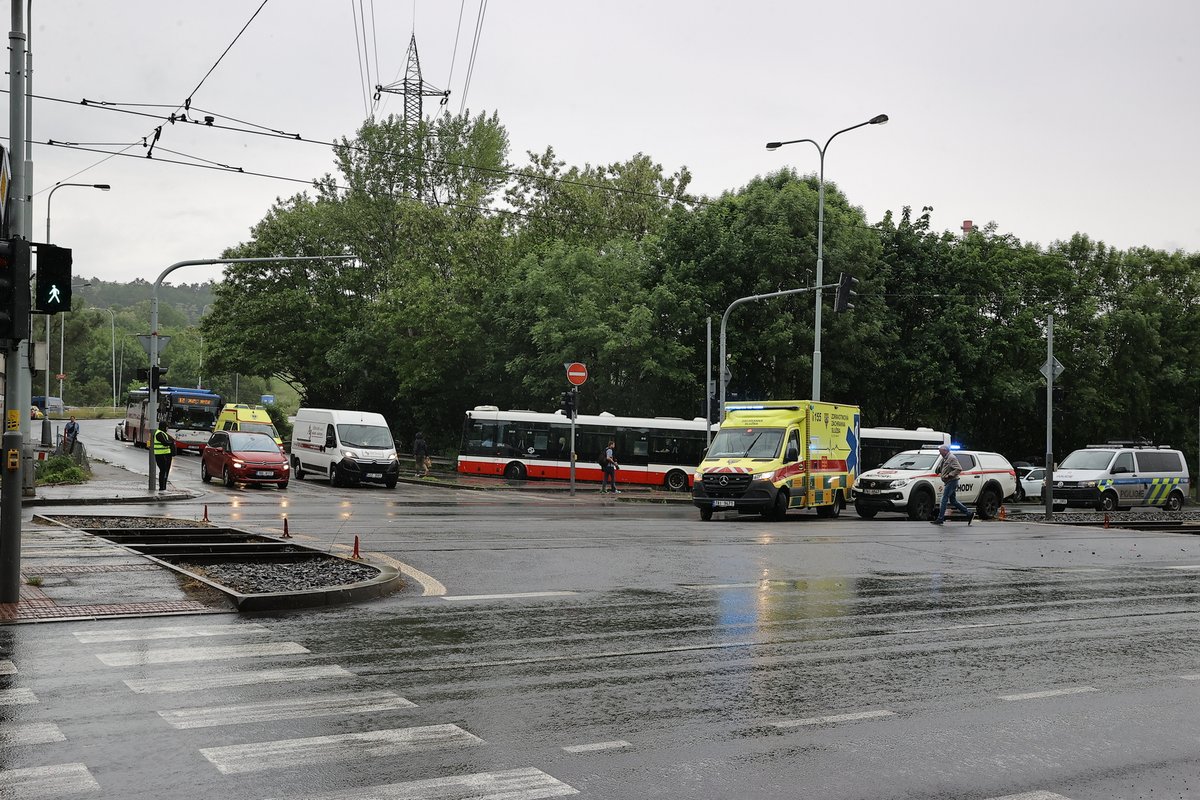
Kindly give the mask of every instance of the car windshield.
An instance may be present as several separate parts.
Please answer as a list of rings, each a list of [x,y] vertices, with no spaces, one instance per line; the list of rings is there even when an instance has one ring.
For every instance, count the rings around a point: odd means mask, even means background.
[[[777,458],[783,440],[784,428],[759,428],[749,427],[724,429],[720,430],[709,449],[706,458],[753,458],[767,460]]]
[[[925,471],[932,470],[936,462],[941,458],[937,452],[907,452],[895,455],[882,465],[881,469],[909,470],[920,470]]]
[[[243,421],[239,423],[240,430],[244,432],[250,432],[264,434],[276,438],[276,431],[273,425],[268,423],[252,422]]]
[[[279,447],[270,436],[260,434],[240,433],[230,433],[230,450],[240,452],[279,452]]]
[[[1059,467],[1061,469],[1097,470],[1106,469],[1116,451],[1108,450],[1088,450],[1076,450],[1066,457]]]
[[[373,449],[392,449],[394,445],[389,428],[358,424],[343,424],[338,426],[338,435],[343,446]]]

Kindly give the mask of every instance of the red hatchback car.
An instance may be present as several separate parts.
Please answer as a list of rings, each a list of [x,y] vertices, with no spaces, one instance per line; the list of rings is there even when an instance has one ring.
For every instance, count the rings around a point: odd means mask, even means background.
[[[288,459],[270,435],[259,433],[228,431],[218,431],[213,434],[201,454],[201,480],[207,484],[214,477],[220,478],[226,486],[232,486],[236,483],[274,483],[281,489],[286,489],[290,478],[290,470]]]

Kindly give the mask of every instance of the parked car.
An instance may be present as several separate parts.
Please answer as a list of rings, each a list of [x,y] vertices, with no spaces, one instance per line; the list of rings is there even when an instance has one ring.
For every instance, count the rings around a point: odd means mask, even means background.
[[[907,513],[912,520],[929,520],[936,514],[944,485],[938,474],[942,459],[937,448],[901,452],[877,469],[864,472],[853,485],[852,493],[856,512],[865,519],[873,518],[880,511]],[[981,520],[996,516],[1004,499],[1014,493],[1016,482],[1015,471],[1005,457],[995,452],[959,450],[954,452],[963,467],[956,497],[965,505],[974,504]]]
[[[218,431],[213,433],[201,454],[201,478],[206,484],[216,477],[222,480],[226,486],[232,486],[236,483],[254,484],[273,483],[280,489],[287,489],[291,472],[287,457],[269,434],[231,431]]]
[[[1020,483],[1025,498],[1036,501],[1041,501],[1043,496],[1043,489],[1046,469],[1043,467],[1030,467],[1024,469],[1020,475]]]

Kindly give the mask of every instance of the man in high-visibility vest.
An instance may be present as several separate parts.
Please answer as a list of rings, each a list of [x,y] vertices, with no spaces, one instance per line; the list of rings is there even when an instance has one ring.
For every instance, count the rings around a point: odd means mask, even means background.
[[[161,422],[153,437],[153,451],[157,467],[159,486],[159,491],[166,491],[168,477],[171,467],[174,449],[174,440],[169,433],[165,422]]]

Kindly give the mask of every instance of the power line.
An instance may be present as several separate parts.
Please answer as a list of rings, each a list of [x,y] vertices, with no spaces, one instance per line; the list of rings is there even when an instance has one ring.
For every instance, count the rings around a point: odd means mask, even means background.
[[[363,94],[364,110],[364,117],[369,117],[370,113],[368,100],[369,94],[367,88],[368,82],[364,74],[363,67],[364,56],[360,45],[359,32],[359,25],[356,6],[356,0],[350,0],[352,15],[352,26],[354,30],[356,49],[356,60],[360,76],[360,83]]]
[[[448,88],[452,86],[452,80],[456,59],[457,49],[461,32],[463,15],[465,8],[465,4],[466,0],[460,0],[460,11],[454,44],[452,52],[452,56],[448,78],[445,84]]]
[[[470,84],[472,77],[482,30],[484,16],[486,12],[487,0],[480,0],[479,8],[472,47],[469,59],[466,78],[465,80],[460,108],[460,114],[465,112],[468,93]]]
[[[263,0],[258,8],[214,63],[208,71],[196,86],[188,95],[184,103],[185,109],[190,107],[191,100],[207,79],[213,72],[236,43],[265,6],[269,0]]]

